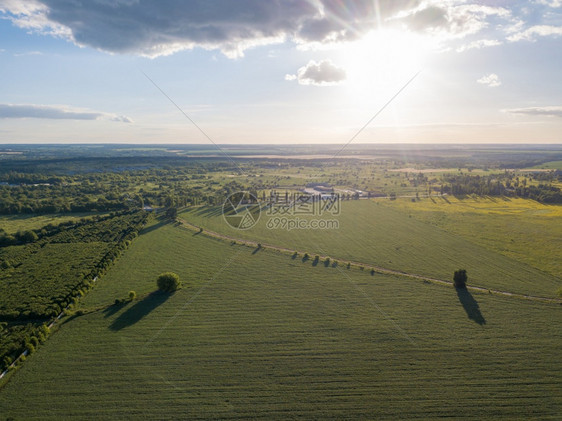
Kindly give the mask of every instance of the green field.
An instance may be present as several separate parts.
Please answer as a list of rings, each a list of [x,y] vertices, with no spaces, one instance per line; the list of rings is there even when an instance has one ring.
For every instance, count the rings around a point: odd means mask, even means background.
[[[148,227],[82,302],[82,310],[99,310],[64,322],[47,343],[31,356],[0,393],[0,414],[17,419],[219,419],[434,418],[557,418],[562,410],[559,386],[562,382],[560,306],[481,294],[457,295],[454,289],[396,277],[369,274],[360,270],[317,267],[274,251],[260,251],[204,237],[167,223]],[[187,286],[172,296],[153,294],[157,274],[169,270],[178,272]],[[123,306],[110,306],[114,299],[124,297],[131,288],[139,294],[138,300]]]
[[[0,372],[20,362],[16,359],[25,351],[34,350],[40,343],[44,342],[49,333],[46,326],[65,309],[74,303],[90,289],[98,276],[115,260],[137,235],[138,231],[145,223],[148,216],[144,211],[130,214],[116,215],[99,220],[82,222],[71,226],[58,226],[33,238],[26,244],[0,247]]]
[[[532,168],[541,169],[545,169],[562,170],[562,161],[552,161],[539,165],[538,165]]]
[[[39,229],[49,224],[57,225],[63,222],[71,221],[76,222],[83,218],[87,218],[93,215],[104,215],[104,213],[73,213],[69,214],[32,215],[23,215],[19,214],[13,215],[0,215],[0,228],[4,229],[7,232],[12,234],[18,231],[24,231],[28,230]]]
[[[472,238],[416,218],[410,213],[383,200],[342,201],[340,216],[323,215],[323,219],[337,219],[340,229],[292,230],[266,228],[268,221],[274,217],[263,213],[257,225],[247,231],[236,230],[226,224],[219,208],[191,208],[181,213],[180,217],[199,226],[234,237],[259,241],[313,254],[328,255],[337,260],[349,260],[415,274],[450,280],[454,271],[462,267],[468,270],[470,284],[483,287],[533,295],[554,296],[561,283],[560,279],[516,258],[501,253],[497,250],[478,243]],[[546,259],[559,261],[559,251],[554,242],[540,249],[550,250]],[[529,232],[523,233],[533,239],[532,222],[528,222]],[[488,225],[484,231],[495,233],[495,225]],[[556,233],[556,218],[551,218],[550,223]],[[298,215],[302,219],[314,219],[319,218]],[[511,237],[506,237],[503,244],[509,244]],[[485,222],[493,224],[495,220],[491,219]],[[506,216],[503,224],[510,219]],[[499,234],[507,236],[506,231]]]
[[[562,206],[542,204],[532,200],[509,198],[475,197],[460,198],[455,197],[423,199],[414,202],[410,200],[382,201],[383,205],[460,236],[494,251],[559,277],[562,272]]]

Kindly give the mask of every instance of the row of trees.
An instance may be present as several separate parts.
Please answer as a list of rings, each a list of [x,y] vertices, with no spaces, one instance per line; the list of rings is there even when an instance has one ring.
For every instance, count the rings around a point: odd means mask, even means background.
[[[535,176],[542,182],[538,184],[528,184],[526,179],[521,180],[512,173],[497,174],[484,176],[463,174],[459,175],[453,174],[443,176],[443,183],[441,187],[441,194],[466,195],[473,194],[495,196],[513,196],[532,199],[545,203],[562,203],[562,189],[553,185],[541,181],[562,182],[562,172],[558,171],[556,172],[543,173]]]

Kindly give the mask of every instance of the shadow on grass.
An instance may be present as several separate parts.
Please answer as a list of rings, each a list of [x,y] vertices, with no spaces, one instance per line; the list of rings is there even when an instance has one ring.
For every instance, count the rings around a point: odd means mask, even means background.
[[[479,304],[473,297],[471,293],[465,288],[456,288],[456,290],[459,300],[463,306],[464,309],[467,314],[468,318],[474,321],[480,325],[486,324],[486,321],[479,308]]]
[[[174,221],[172,221],[169,219],[164,219],[162,220],[156,224],[143,229],[143,230],[140,231],[139,235],[143,235],[147,234],[164,226],[165,225],[169,224]]]
[[[212,217],[215,216],[222,214],[222,206],[212,206],[214,207],[204,206],[206,207],[197,208],[199,209],[193,211],[198,216]]]
[[[103,310],[104,315],[104,319],[110,317],[126,306],[126,305],[130,303],[130,301],[126,301],[120,303],[111,305]]]
[[[158,307],[167,301],[171,294],[160,291],[155,291],[140,301],[139,301],[129,308],[115,319],[109,328],[114,331],[118,331],[122,329],[133,325],[142,319]]]

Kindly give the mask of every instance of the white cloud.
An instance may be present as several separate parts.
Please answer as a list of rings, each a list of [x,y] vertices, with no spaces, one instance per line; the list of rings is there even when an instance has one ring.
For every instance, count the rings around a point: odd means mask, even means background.
[[[43,53],[39,51],[27,51],[29,52],[15,53],[14,52],[14,56],[17,57],[28,56],[43,55]]]
[[[495,19],[504,22],[511,22],[513,19],[512,13],[507,9],[502,7],[494,7],[476,4],[468,4],[462,1],[438,1],[436,0],[431,3],[424,2],[415,9],[400,13],[389,20],[405,23],[410,29],[436,35],[445,39],[461,39],[471,35],[475,35],[490,25],[490,21]]]
[[[489,86],[490,87],[498,87],[502,84],[497,74],[493,73],[490,74],[486,75],[477,80],[478,83]]]
[[[515,42],[523,40],[531,41],[535,41],[537,37],[556,36],[562,36],[562,27],[557,26],[545,25],[537,25],[529,28],[524,31],[512,35],[507,38],[510,41]]]
[[[548,6],[552,8],[557,8],[562,7],[562,0],[535,0],[535,3]]]
[[[514,114],[520,114],[524,115],[537,116],[562,117],[562,106],[544,106],[542,107],[531,107],[523,108],[507,109],[502,111]]]
[[[346,73],[344,69],[336,66],[329,60],[324,60],[318,63],[312,60],[305,66],[299,68],[296,75],[286,75],[284,79],[289,81],[298,80],[299,84],[304,85],[327,86],[331,86],[336,85],[342,82],[346,79]]]
[[[107,120],[128,123],[132,123],[131,119],[125,116],[102,112],[74,108],[66,106],[56,105],[17,104],[0,104],[0,119],[38,118],[45,119],[60,119],[83,120]]]
[[[457,48],[456,52],[462,52],[473,49],[479,49],[487,47],[497,46],[502,45],[502,42],[498,40],[492,39],[480,39],[482,40],[477,40],[461,46]]]

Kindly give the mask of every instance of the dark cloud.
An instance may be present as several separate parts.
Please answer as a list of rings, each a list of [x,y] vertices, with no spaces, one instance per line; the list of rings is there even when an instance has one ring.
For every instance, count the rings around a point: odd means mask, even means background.
[[[418,0],[282,0],[79,0],[0,0],[0,7],[17,25],[33,30],[69,38],[77,44],[115,53],[137,54],[154,57],[196,47],[221,50],[229,56],[240,56],[246,48],[291,39],[301,43],[318,42],[335,42],[354,39],[375,28],[396,13],[420,5]]]
[[[108,120],[120,122],[131,123],[132,121],[129,117],[100,112],[78,110],[62,106],[40,105],[28,105],[0,104],[0,117],[5,119],[10,118],[30,118],[53,119],[89,120]]]
[[[246,48],[290,40],[300,44],[340,42],[356,39],[373,30],[383,26],[423,32],[438,32],[459,38],[482,31],[495,18],[509,19],[509,11],[505,8],[482,5],[480,1],[469,2],[462,0],[211,0],[0,0],[0,11],[17,25],[30,30],[68,38],[77,44],[115,53],[136,54],[154,57],[197,47],[221,50],[230,57],[241,56]]]
[[[286,35],[296,31],[307,17],[316,15],[317,11],[309,2],[300,0],[226,0],[220,1],[198,0],[124,0],[117,1],[84,0],[41,0],[48,8],[48,19],[71,29],[73,41],[81,45],[86,45],[103,50],[118,53],[130,53],[154,56],[169,54],[179,50],[199,46],[205,48],[219,48],[229,55],[239,55],[245,48],[284,39]]]
[[[324,60],[320,62],[310,61],[307,65],[300,68],[296,75],[287,75],[286,80],[297,80],[299,84],[306,85],[327,86],[339,84],[346,79],[346,74],[345,70],[336,66],[330,60]]]

